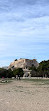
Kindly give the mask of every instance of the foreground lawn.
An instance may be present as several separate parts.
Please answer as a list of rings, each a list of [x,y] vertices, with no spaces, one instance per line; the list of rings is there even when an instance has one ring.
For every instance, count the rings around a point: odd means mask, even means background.
[[[10,83],[14,81],[20,81],[18,82],[24,81],[25,82],[32,83],[34,85],[49,85],[49,78],[23,78],[25,79],[21,78],[21,80],[17,80],[16,78],[14,79],[10,78],[6,78],[2,79],[0,77],[0,83],[4,84],[5,83]]]
[[[48,84],[49,86],[49,79],[47,78],[41,78],[43,79],[37,78],[32,79],[34,78],[29,79],[31,78],[27,79],[29,78],[25,79],[23,79],[23,81],[28,82],[32,82],[34,84],[44,85],[45,83],[45,85]]]

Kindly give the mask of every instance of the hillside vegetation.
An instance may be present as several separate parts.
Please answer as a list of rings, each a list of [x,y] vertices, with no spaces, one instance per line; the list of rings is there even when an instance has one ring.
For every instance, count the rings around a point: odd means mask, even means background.
[[[41,62],[40,61],[38,68],[37,68],[34,66],[30,67],[31,71],[31,76],[34,77],[49,77],[49,60],[45,61],[45,60]]]

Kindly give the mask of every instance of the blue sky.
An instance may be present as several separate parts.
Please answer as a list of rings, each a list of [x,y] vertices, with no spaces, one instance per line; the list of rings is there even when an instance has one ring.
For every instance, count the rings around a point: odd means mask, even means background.
[[[16,59],[23,58],[33,59],[35,58],[39,62],[43,60],[48,60],[49,58],[49,0],[0,0],[0,64],[1,68],[3,66],[8,66],[10,63],[11,62]]]

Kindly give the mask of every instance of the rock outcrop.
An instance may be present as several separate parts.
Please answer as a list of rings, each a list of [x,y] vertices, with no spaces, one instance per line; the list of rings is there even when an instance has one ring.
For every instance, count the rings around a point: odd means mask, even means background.
[[[39,64],[36,60],[36,59],[31,60],[29,59],[21,59],[17,60],[18,59],[15,60],[10,64],[8,68],[19,68],[26,69],[32,66],[33,65],[36,67],[40,66],[39,65]]]

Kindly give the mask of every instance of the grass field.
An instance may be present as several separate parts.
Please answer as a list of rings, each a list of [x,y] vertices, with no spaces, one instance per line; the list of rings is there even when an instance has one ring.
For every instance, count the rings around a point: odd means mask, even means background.
[[[41,78],[43,79],[38,78],[34,79],[36,78],[33,79],[33,78],[29,79],[23,79],[23,81],[27,82],[31,82],[35,84],[41,85],[45,85],[43,84],[48,85],[49,85],[49,78]]]
[[[20,81],[28,82],[32,82],[34,84],[41,85],[45,85],[43,84],[48,85],[49,85],[49,78],[41,78],[43,79],[39,78],[24,78],[23,80],[23,77]],[[13,81],[16,81],[18,79],[7,78],[3,79],[0,79],[0,83],[5,83],[9,83]],[[18,81],[19,81],[20,80],[18,80]],[[2,82],[2,81],[3,81],[4,82]]]

